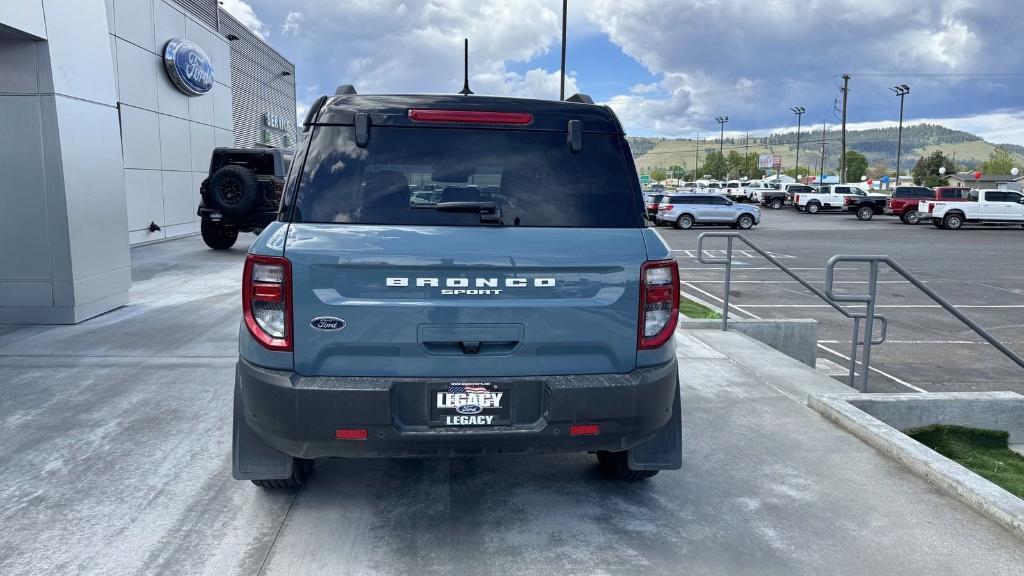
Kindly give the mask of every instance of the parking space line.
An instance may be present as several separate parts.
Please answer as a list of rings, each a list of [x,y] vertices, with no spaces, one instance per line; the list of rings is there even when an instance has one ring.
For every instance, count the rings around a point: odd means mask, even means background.
[[[827,304],[744,304],[745,307],[752,308],[832,308],[832,306]],[[937,309],[942,307],[937,304],[893,304],[889,305],[881,304],[874,307],[877,309],[883,308],[892,309]],[[964,305],[958,304],[953,306],[958,309],[1019,309],[1024,308],[1024,304],[1010,305],[985,305],[981,304],[973,305]],[[864,304],[851,304],[842,306],[847,309],[858,308],[865,308]]]

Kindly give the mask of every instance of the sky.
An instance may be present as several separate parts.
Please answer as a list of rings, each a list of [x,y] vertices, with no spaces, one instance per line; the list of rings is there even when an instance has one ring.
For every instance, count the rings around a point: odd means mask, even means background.
[[[613,108],[630,135],[674,138],[718,135],[716,116],[728,116],[726,135],[760,135],[797,128],[792,106],[805,107],[804,123],[837,125],[843,73],[849,74],[848,122],[854,129],[893,125],[899,116],[899,98],[888,88],[904,83],[912,89],[905,99],[904,123],[931,122],[976,133],[990,142],[1024,144],[1024,52],[1021,48],[1021,0],[569,0],[566,96],[580,91]],[[332,93],[338,84],[353,84],[360,93],[455,93],[463,86],[462,39],[470,39],[470,87],[477,94],[558,99],[559,92],[561,5],[560,0],[223,0],[223,7],[296,64],[298,117],[317,96]]]

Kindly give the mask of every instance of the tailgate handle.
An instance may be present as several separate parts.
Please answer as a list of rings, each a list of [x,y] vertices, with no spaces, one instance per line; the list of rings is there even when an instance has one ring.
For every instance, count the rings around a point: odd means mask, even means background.
[[[431,324],[419,326],[418,333],[419,344],[430,354],[439,355],[495,355],[512,353],[520,346],[524,338],[524,326],[520,324]]]

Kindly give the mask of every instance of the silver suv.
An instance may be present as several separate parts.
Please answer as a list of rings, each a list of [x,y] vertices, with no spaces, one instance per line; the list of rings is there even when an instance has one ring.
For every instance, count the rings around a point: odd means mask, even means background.
[[[680,229],[690,229],[696,224],[707,224],[728,225],[732,227],[747,230],[760,222],[761,216],[760,209],[754,205],[736,203],[722,195],[716,194],[698,193],[700,194],[670,195],[665,197],[658,208],[657,219],[658,224],[671,224]]]

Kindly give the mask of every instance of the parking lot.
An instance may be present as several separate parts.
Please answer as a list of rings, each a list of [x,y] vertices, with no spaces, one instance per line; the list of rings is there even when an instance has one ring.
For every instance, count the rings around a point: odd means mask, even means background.
[[[878,216],[865,223],[846,213],[802,214],[788,207],[777,211],[764,209],[762,223],[746,235],[806,279],[824,289],[824,265],[835,254],[889,254],[1018,353],[1024,353],[1024,255],[1020,249],[1024,232],[1019,226],[969,226],[955,232],[938,229],[928,224],[907,226],[894,217]],[[929,391],[1024,390],[1021,369],[923,294],[883,266],[879,286],[879,312],[890,318],[888,342],[872,349],[872,382],[879,390],[906,391],[917,388]],[[849,321],[755,253],[737,244],[731,298],[734,313],[741,318],[812,318],[819,321],[819,357],[821,368],[843,375],[848,365],[852,326]],[[699,227],[688,231],[660,228],[662,235],[677,253],[685,292],[720,305],[724,275],[723,267],[700,264],[695,258],[699,233],[723,228]],[[847,292],[864,293],[867,270],[846,265],[837,276],[837,287]],[[725,240],[708,242],[705,249],[723,249]]]
[[[796,364],[791,382],[804,387],[815,379],[835,383],[737,333],[703,332],[740,344],[749,357],[737,361],[688,333],[677,336],[683,402],[683,467],[635,485],[602,479],[590,454],[454,459],[326,460],[302,490],[269,492],[231,478],[231,384],[237,344],[242,247],[222,253],[206,249],[196,237],[133,249],[133,287],[129,306],[73,326],[6,326],[0,329],[0,421],[6,435],[0,443],[0,575],[69,574],[535,574],[885,574],[1018,574],[1024,561],[1019,541],[1009,532],[913,474],[908,469],[836,427],[756,372],[757,363]]]

